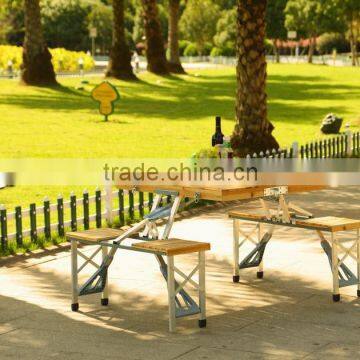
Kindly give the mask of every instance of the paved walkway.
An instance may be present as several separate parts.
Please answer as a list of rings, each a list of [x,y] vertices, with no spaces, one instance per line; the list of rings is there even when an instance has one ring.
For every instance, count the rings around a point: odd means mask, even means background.
[[[240,284],[232,284],[231,254],[232,222],[225,216],[228,208],[221,207],[178,221],[174,227],[174,236],[212,242],[212,248],[207,260],[208,325],[206,329],[198,329],[196,317],[178,320],[178,333],[168,334],[167,301],[165,285],[153,255],[128,252],[118,253],[114,266],[110,269],[110,304],[108,308],[101,307],[98,295],[80,298],[80,313],[70,312],[70,252],[65,251],[16,263],[12,262],[3,264],[0,269],[0,359],[8,359],[161,359],[321,359],[360,358],[360,300],[356,298],[356,287],[342,288],[342,302],[334,304],[331,299],[331,276],[327,258],[323,253],[315,234],[302,230],[283,228],[276,231],[265,255],[265,280],[257,280],[254,269],[243,271]],[[360,188],[343,188],[339,191],[325,190],[315,195],[309,193],[291,197],[300,205],[313,211],[318,215],[327,214],[360,217]],[[181,266],[190,268],[192,255],[181,258]],[[255,205],[243,204],[244,208]]]

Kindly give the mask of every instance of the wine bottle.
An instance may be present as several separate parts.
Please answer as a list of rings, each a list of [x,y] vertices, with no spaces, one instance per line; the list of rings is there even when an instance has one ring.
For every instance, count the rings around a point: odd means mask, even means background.
[[[216,116],[216,129],[214,134],[212,137],[212,145],[213,147],[219,144],[223,144],[223,140],[224,136],[222,132],[221,131],[221,118],[220,116]]]

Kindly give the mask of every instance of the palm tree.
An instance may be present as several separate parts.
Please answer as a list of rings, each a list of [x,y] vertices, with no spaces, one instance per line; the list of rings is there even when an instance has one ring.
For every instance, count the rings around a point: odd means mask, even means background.
[[[137,79],[133,71],[131,64],[131,54],[125,38],[124,13],[124,0],[112,0],[113,12],[113,29],[112,48],[110,54],[110,58],[106,76],[113,77],[120,79],[127,80],[133,80]]]
[[[171,72],[178,73],[185,73],[180,61],[179,51],[178,36],[178,28],[179,14],[180,0],[169,0],[169,23],[168,42],[168,46],[170,51],[169,66]]]
[[[238,0],[237,15],[237,55],[238,59],[237,68],[237,82],[236,113],[237,123],[231,141],[232,146],[236,155],[241,156],[279,148],[279,146],[272,134],[274,127],[268,120],[267,115],[266,74],[265,43],[265,22],[266,0]]]
[[[57,85],[54,69],[51,60],[52,57],[46,45],[43,34],[41,20],[39,0],[24,0],[25,10],[25,37],[23,47],[23,59],[21,79],[23,83],[31,85]]]
[[[146,41],[146,53],[148,65],[148,71],[158,74],[165,75],[169,73],[168,68],[164,46],[164,43],[162,35],[161,27],[159,19],[157,5],[156,0],[142,0],[142,2],[144,13],[144,22]]]

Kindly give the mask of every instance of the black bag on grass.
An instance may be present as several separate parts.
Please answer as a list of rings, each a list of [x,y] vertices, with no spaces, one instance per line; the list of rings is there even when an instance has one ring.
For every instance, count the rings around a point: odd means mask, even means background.
[[[332,114],[328,114],[324,119],[322,122],[321,131],[325,134],[338,134],[342,125],[342,123],[343,119],[336,116],[337,115]]]

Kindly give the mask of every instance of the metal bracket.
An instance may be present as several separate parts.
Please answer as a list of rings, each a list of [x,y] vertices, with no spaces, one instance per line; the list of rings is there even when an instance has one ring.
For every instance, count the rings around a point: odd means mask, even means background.
[[[274,197],[276,198],[280,196],[288,193],[288,187],[286,186],[278,186],[280,187],[276,187],[266,188],[264,190],[264,197]]]
[[[358,279],[347,266],[343,263],[342,262],[339,266],[338,277],[339,275],[339,287],[344,287],[358,284]],[[329,261],[330,267],[332,270],[332,250],[331,246],[328,242],[327,240],[321,240],[321,245],[324,251],[327,256]]]
[[[200,313],[200,307],[186,291],[182,287],[178,292],[178,293],[175,297],[176,308],[175,313],[176,311],[176,318],[192,315]],[[160,255],[156,255],[160,265],[160,270],[166,282],[168,278],[167,266],[162,256]],[[178,281],[175,281],[175,290],[179,287]]]
[[[80,296],[98,293],[101,293],[105,289],[107,276],[108,268],[108,267],[102,264],[100,267],[94,274],[91,278],[86,281],[84,285],[80,287],[78,294]]]
[[[271,238],[272,237],[272,233],[266,232],[260,241],[252,251],[243,259],[239,265],[239,269],[249,268],[253,267],[257,267],[261,264],[265,249],[267,244]]]

